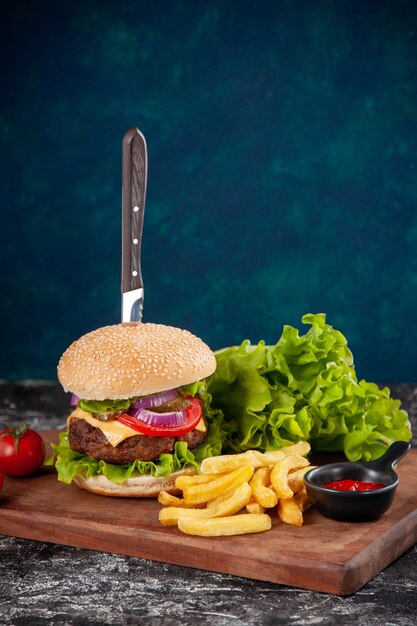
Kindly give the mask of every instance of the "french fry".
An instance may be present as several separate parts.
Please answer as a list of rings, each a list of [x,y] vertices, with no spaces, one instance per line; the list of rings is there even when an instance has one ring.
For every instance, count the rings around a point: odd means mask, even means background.
[[[294,494],[288,484],[288,474],[291,469],[307,467],[309,465],[309,461],[301,455],[292,455],[276,463],[272,469],[270,476],[272,485],[277,494],[278,498],[281,499],[292,498]]]
[[[265,509],[260,503],[254,500],[252,500],[246,505],[246,509],[248,513],[253,514],[260,514],[264,513]]]
[[[243,453],[228,455],[221,455],[204,459],[201,464],[200,471],[204,474],[214,474],[232,471],[246,465],[250,465],[255,469],[264,466],[272,465],[288,456],[297,455],[306,456],[310,450],[310,443],[301,441],[295,444],[281,448],[281,449],[262,453],[255,450],[249,450]]]
[[[300,441],[296,443],[288,446],[286,446],[281,449],[285,454],[287,456],[297,455],[306,456],[310,452],[311,448],[310,444],[306,441]]]
[[[249,483],[252,490],[254,500],[256,501],[265,508],[272,508],[277,505],[278,499],[277,494],[267,486],[270,482],[270,471],[268,467],[261,467],[256,469],[252,478]]]
[[[162,509],[159,514],[159,521],[165,525],[175,525],[181,517],[189,517],[201,519],[209,519],[215,517],[221,517],[232,516],[246,506],[251,499],[252,493],[248,483],[245,482],[236,488],[230,496],[211,508],[197,509],[198,508],[169,507]]]
[[[226,489],[222,495],[217,497],[213,500],[208,501],[208,502],[201,505],[199,506],[203,506],[206,505],[208,509],[209,508],[216,506],[225,500],[233,493],[235,489],[234,488],[230,489]]]
[[[205,508],[192,508],[176,507],[172,506],[161,509],[159,513],[159,521],[164,525],[176,525],[181,516],[186,516],[196,518],[201,518],[206,519],[210,517],[209,510]]]
[[[178,528],[183,532],[187,534],[202,536],[207,537],[236,535],[250,533],[263,532],[269,530],[272,525],[271,518],[266,514],[241,514],[231,516],[214,518],[202,520],[189,517],[181,517],[178,521]]]
[[[210,457],[203,460],[201,464],[200,471],[204,474],[209,473],[213,474],[233,471],[244,466],[250,466],[254,468],[260,467],[263,465],[262,458],[262,453],[254,450],[251,450],[246,452],[237,454],[216,456],[217,457]]]
[[[238,487],[227,497],[223,500],[207,510],[211,512],[216,517],[221,517],[233,515],[233,514],[238,512],[248,504],[252,496],[252,492],[248,482],[244,482]]]
[[[309,443],[305,441],[301,441],[289,446],[286,446],[278,450],[270,451],[263,453],[263,460],[265,465],[272,465],[286,457],[299,455],[304,457],[309,453],[311,448]]]
[[[305,486],[303,486],[303,487],[299,492],[294,495],[294,499],[295,501],[298,505],[302,513],[303,512],[304,512],[311,506]]]
[[[278,513],[279,517],[284,523],[296,526],[302,526],[303,522],[303,518],[302,511],[293,497],[288,499],[280,499],[278,503]]]
[[[182,502],[183,503],[185,504],[183,499],[169,493],[165,491],[161,491],[158,496],[158,502],[164,506],[182,506]]]
[[[189,486],[203,484],[219,478],[219,474],[201,474],[197,475],[187,476],[188,475],[179,476],[175,481],[175,486],[179,489],[183,490]]]
[[[225,492],[229,491],[238,487],[243,483],[249,481],[253,474],[253,467],[245,466],[207,483],[183,486],[184,500],[189,504],[195,504],[205,503],[218,497],[225,494]]]
[[[158,497],[158,502],[164,506],[173,507],[181,507],[186,508],[192,506],[192,505],[187,504],[183,498],[180,498],[165,491],[161,491]]]
[[[303,513],[310,505],[304,483],[304,474],[313,467],[305,457],[311,449],[307,442],[299,442],[277,450],[262,452],[251,450],[238,454],[213,457],[204,460],[201,465],[201,474],[176,478],[176,487],[182,490],[183,497],[177,497],[162,491],[158,499],[164,506],[159,515],[160,522],[165,525],[176,525],[184,533],[206,537],[244,534],[269,530],[272,524],[271,519],[264,511],[277,506],[278,517],[285,523],[301,527],[303,523]]]
[[[288,475],[288,484],[291,490],[295,493],[301,490],[304,486],[304,475],[310,470],[317,466],[313,466],[309,465],[308,466],[295,470],[290,471]]]

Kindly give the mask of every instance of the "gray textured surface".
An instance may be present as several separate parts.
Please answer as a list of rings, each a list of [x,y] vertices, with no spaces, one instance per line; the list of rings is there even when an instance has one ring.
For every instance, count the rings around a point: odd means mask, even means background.
[[[417,546],[415,546],[351,597],[344,598],[256,581],[122,556],[0,536],[0,624],[7,626],[42,626],[48,624],[63,626],[145,624],[161,626],[211,624],[218,626],[235,625],[281,624],[330,626],[336,623],[340,626],[356,623],[365,626],[384,624],[388,626],[412,626],[416,623],[417,605]],[[57,385],[50,383],[9,384],[0,382],[0,421],[12,422],[23,417],[39,429],[61,426],[65,420],[67,399]],[[417,388],[409,385],[392,386],[392,394],[402,400],[417,431]],[[417,445],[415,436],[412,444]]]

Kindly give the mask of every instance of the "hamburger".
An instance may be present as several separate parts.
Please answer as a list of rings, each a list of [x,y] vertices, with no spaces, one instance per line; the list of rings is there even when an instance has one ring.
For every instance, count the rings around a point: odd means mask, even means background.
[[[72,393],[72,411],[67,421],[67,431],[61,434],[59,444],[53,445],[55,466],[60,480],[66,483],[75,482],[78,486],[91,492],[110,496],[157,497],[162,489],[175,494],[175,479],[182,473],[196,473],[203,458],[221,453],[221,413],[211,408],[205,380],[216,369],[216,359],[209,347],[200,339],[188,331],[160,324],[131,322],[107,326],[88,333],[70,345],[60,359],[58,366],[58,378],[65,391]]]

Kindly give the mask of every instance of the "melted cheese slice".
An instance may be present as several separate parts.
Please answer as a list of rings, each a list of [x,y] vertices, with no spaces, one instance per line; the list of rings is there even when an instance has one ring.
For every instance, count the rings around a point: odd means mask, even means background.
[[[94,427],[99,429],[104,435],[109,443],[114,447],[115,447],[124,440],[130,437],[140,435],[141,433],[115,420],[103,421],[96,419],[89,413],[82,410],[81,408],[77,407],[68,418],[67,423],[68,427],[72,418],[83,419]],[[202,418],[194,429],[205,433],[207,429],[204,419]]]
[[[71,414],[68,419],[68,425],[71,418],[83,419],[94,427],[99,429],[104,435],[109,443],[114,447],[115,447],[124,440],[130,437],[140,435],[140,433],[125,425],[115,420],[101,421],[95,418],[90,414],[77,407]]]

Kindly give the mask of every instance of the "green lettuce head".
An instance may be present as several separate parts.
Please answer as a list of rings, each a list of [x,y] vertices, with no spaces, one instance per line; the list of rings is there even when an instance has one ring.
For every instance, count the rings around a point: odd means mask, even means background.
[[[371,460],[380,457],[390,444],[397,440],[409,441],[411,437],[410,423],[406,412],[400,408],[400,401],[391,398],[389,388],[380,389],[376,384],[357,379],[352,354],[343,335],[327,323],[325,314],[309,314],[302,317],[302,322],[311,326],[302,336],[296,328],[284,326],[282,334],[275,346],[268,346],[262,341],[255,345],[246,340],[239,345],[216,352],[217,368],[207,381],[208,391],[212,398],[212,406],[223,411],[223,450],[238,452],[253,448],[264,450],[276,449],[303,440],[310,441],[313,451],[343,451],[349,460]]]

